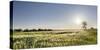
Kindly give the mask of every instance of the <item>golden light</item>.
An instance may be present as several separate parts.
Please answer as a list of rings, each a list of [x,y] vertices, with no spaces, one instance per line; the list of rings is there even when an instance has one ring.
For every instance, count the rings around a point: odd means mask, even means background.
[[[76,24],[80,25],[82,23],[82,19],[80,18],[76,18],[76,22],[75,20]]]

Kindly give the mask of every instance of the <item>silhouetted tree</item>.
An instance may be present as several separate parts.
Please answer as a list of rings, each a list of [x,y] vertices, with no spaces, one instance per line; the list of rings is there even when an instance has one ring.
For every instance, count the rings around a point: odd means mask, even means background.
[[[24,29],[23,32],[29,32],[29,30],[28,29]]]
[[[42,31],[44,30],[39,28],[38,31]]]
[[[85,21],[83,22],[82,23],[82,27],[85,31],[87,28],[87,22]]]
[[[91,27],[90,29],[92,30],[96,28]]]
[[[23,31],[21,30],[23,29],[14,29],[14,31],[19,32]]]
[[[31,29],[30,31],[32,32],[33,31],[37,31],[37,29]]]
[[[23,32],[28,32],[39,31],[52,31],[52,29],[42,29],[38,28],[40,29],[24,29]]]
[[[52,31],[52,29],[47,29],[47,31]]]
[[[52,29],[39,29],[36,31],[52,31]]]

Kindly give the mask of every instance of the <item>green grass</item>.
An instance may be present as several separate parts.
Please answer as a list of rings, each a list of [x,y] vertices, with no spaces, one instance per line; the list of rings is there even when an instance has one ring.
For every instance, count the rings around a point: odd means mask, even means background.
[[[58,33],[52,32],[44,32],[46,31],[42,32],[14,32],[12,36],[11,34],[11,40],[12,38],[11,45],[12,47],[11,48],[15,49],[30,48],[37,48],[52,47],[64,46],[79,45],[86,45],[93,44],[97,44],[97,30],[89,30],[85,31],[81,31],[76,33],[71,33],[63,32],[59,33],[58,31]]]

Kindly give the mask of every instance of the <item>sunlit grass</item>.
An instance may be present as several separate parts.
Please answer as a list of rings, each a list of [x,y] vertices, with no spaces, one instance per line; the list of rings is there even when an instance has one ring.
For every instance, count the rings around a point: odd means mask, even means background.
[[[97,42],[97,31],[95,30],[88,30],[84,31],[81,31],[76,33],[76,32],[69,33],[65,32],[58,33],[48,32],[14,32],[12,36],[10,37],[14,39],[11,41],[13,41],[12,44],[13,47],[11,47],[15,49],[28,48],[36,48],[51,47],[66,46],[77,45],[81,45],[92,44],[96,44]]]

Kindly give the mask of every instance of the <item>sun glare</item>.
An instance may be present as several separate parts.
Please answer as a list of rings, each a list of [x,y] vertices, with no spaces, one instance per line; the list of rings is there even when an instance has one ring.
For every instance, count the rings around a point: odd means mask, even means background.
[[[82,23],[82,19],[78,18],[76,18],[76,24],[80,25]]]

